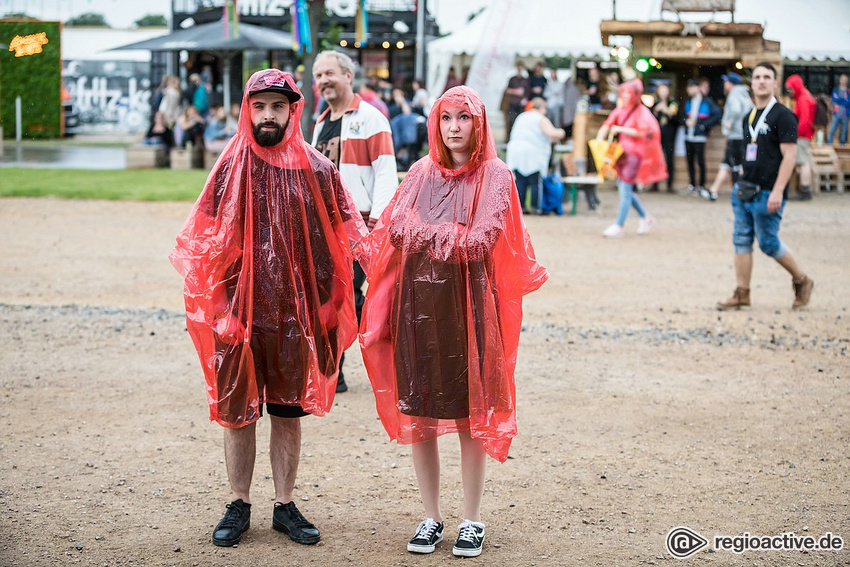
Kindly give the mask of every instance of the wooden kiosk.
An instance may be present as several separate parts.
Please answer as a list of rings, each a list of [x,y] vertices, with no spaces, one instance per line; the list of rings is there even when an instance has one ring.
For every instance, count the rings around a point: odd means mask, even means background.
[[[763,25],[755,23],[739,23],[734,21],[734,0],[663,0],[661,11],[674,13],[680,21],[663,20],[646,22],[633,21],[605,20],[601,22],[600,31],[603,45],[609,45],[613,36],[632,36],[632,45],[629,58],[625,64],[628,69],[636,69],[635,64],[642,59],[649,63],[645,72],[639,74],[647,87],[657,81],[669,82],[672,95],[681,103],[688,98],[685,89],[688,79],[707,77],[711,84],[710,96],[720,104],[725,97],[721,75],[731,71],[743,74],[742,69],[754,67],[758,62],[767,61],[776,66],[780,78],[782,74],[782,59],[779,42],[765,39]],[[711,131],[706,148],[707,183],[713,179],[724,153],[725,140],[718,125]],[[675,183],[680,187],[687,184],[687,168],[684,156],[676,156]],[[706,22],[683,22],[679,17],[682,12],[706,13]],[[732,21],[727,23],[711,21],[715,12],[730,12]],[[595,130],[586,132],[588,137],[595,135]]]

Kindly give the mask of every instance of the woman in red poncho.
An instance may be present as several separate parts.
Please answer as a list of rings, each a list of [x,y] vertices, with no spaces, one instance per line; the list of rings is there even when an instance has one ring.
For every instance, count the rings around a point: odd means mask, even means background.
[[[646,213],[640,200],[634,192],[635,184],[648,185],[667,178],[667,171],[660,140],[660,128],[650,109],[643,105],[641,101],[643,86],[640,80],[636,79],[620,84],[619,95],[621,105],[612,112],[597,133],[597,139],[604,139],[610,134],[619,134],[619,142],[623,149],[623,154],[615,165],[618,176],[619,207],[617,220],[602,233],[607,238],[620,238],[625,235],[624,224],[630,208],[634,207],[640,216],[638,234],[647,234],[654,223],[654,218]]]
[[[250,519],[249,491],[255,456],[255,424],[264,409],[271,415],[271,458],[276,497],[273,525],[299,543],[317,543],[320,532],[301,516],[291,499],[300,452],[300,417],[309,414],[323,416],[333,404],[340,355],[356,338],[357,326],[352,292],[351,249],[368,231],[332,163],[305,142],[299,127],[304,101],[291,76],[273,68],[255,73],[246,85],[237,131],[220,156],[178,238],[170,260],[183,277],[188,330],[197,349],[206,380],[210,418],[225,427],[225,459],[234,499],[213,534],[213,543],[224,547],[237,544]]]
[[[439,457],[437,436],[457,432],[460,438],[464,493],[464,518],[453,554],[472,557],[480,554],[485,529],[480,520],[480,505],[483,494],[486,454],[504,463],[516,430],[514,373],[522,314],[522,296],[537,289],[549,275],[537,262],[523,221],[511,171],[496,156],[495,146],[481,98],[471,88],[460,86],[448,90],[432,107],[429,119],[429,154],[413,165],[362,250],[369,253],[368,283],[360,336],[364,359],[375,393],[379,417],[391,438],[413,446],[413,461],[427,518],[408,545],[409,552],[430,553],[442,538],[443,528],[439,504]]]

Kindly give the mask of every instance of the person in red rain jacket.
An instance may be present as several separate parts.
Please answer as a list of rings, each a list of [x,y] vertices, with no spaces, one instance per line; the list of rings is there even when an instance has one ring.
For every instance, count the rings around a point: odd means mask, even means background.
[[[810,151],[812,138],[814,133],[814,123],[816,104],[814,97],[804,86],[800,75],[794,74],[786,79],[785,86],[789,91],[795,102],[794,107],[794,113],[797,117],[798,123],[797,157],[796,162],[800,181],[798,193],[789,200],[808,200],[812,199],[811,186],[811,180],[812,176]]]

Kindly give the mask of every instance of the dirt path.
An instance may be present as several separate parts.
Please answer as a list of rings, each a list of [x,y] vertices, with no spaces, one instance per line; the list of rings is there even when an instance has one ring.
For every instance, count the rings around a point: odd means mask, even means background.
[[[732,216],[728,203],[649,194],[645,202],[660,222],[651,236],[637,238],[632,217],[623,241],[607,241],[598,236],[614,215],[616,194],[605,191],[602,214],[527,219],[538,256],[551,272],[551,281],[528,299],[517,374],[519,434],[506,464],[489,463],[483,514],[489,535],[480,564],[519,566],[672,564],[675,560],[665,551],[664,538],[671,527],[685,525],[703,535],[836,534],[850,540],[850,312],[850,196],[824,194],[811,203],[788,205],[781,234],[817,283],[811,307],[792,313],[790,279],[764,255],[756,257],[751,311],[720,314],[711,307],[735,287],[729,238]],[[215,548],[209,538],[229,496],[219,426],[209,423],[200,370],[182,318],[181,281],[165,259],[190,204],[150,204],[2,198],[0,208],[0,339],[4,344],[0,382],[0,532],[0,565],[41,566],[70,565],[441,565],[449,562],[461,495],[457,442],[444,439],[444,508],[450,535],[433,556],[408,555],[404,546],[422,515],[408,447],[390,444],[376,416],[372,394],[356,348],[350,351],[350,392],[339,396],[329,417],[304,419],[304,445],[296,499],[301,510],[322,529],[323,541],[316,547],[299,547],[271,529],[272,489],[267,454],[267,423],[261,421],[252,524],[238,548]],[[762,551],[701,553],[686,562],[696,565],[833,566],[850,564],[850,550],[836,552]]]

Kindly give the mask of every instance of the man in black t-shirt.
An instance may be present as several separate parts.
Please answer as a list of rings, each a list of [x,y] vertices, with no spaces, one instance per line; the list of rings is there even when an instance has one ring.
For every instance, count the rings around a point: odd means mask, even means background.
[[[796,309],[808,304],[814,283],[800,268],[786,245],[778,239],[778,233],[787,196],[787,185],[794,168],[796,159],[797,118],[788,108],[778,103],[774,95],[777,87],[776,69],[769,63],[760,63],[753,69],[752,82],[755,107],[744,120],[744,134],[745,152],[742,175],[734,189],[731,198],[734,214],[733,238],[737,286],[731,298],[716,305],[719,310],[739,309],[750,305],[750,284],[753,261],[752,256],[754,239],[758,239],[760,250],[773,258],[791,274],[795,298],[792,308]],[[752,200],[742,201],[737,194],[739,186],[747,183],[756,185],[758,190]]]
[[[517,74],[509,79],[503,98],[506,102],[505,123],[506,127],[505,134],[505,141],[509,141],[512,128],[517,116],[523,112],[530,93],[530,81],[525,75],[525,70],[524,65],[520,62],[516,62]]]
[[[319,133],[315,148],[332,162],[338,169],[340,162],[340,139],[342,118],[341,116],[334,120],[328,118],[324,127]]]

